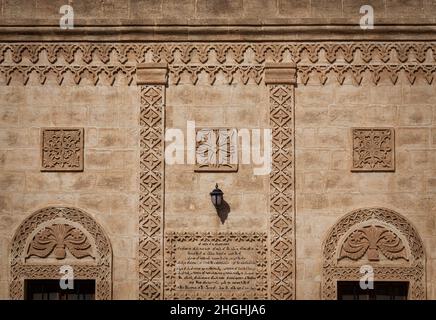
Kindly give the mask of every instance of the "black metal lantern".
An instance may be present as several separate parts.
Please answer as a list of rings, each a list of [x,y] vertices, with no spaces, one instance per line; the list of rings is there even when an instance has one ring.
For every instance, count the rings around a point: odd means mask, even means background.
[[[216,184],[215,188],[210,194],[212,203],[216,209],[220,208],[223,202],[223,191],[218,188],[218,184]]]

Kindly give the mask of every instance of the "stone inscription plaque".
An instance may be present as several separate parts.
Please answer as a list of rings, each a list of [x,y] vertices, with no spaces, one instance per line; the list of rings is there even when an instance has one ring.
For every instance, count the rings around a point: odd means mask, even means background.
[[[165,298],[174,299],[204,299],[208,298],[219,299],[267,299],[267,263],[266,258],[267,250],[265,233],[239,233],[234,232],[218,233],[193,233],[184,232],[180,233],[166,233],[166,243]]]

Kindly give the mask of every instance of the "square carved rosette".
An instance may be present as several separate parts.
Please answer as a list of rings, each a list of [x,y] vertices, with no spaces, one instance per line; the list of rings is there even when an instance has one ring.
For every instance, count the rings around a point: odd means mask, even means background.
[[[238,169],[238,147],[237,149],[238,136],[237,129],[233,128],[197,128],[196,131],[195,156],[196,161],[195,166],[195,172],[236,172]]]
[[[55,172],[62,171],[83,171],[84,167],[84,128],[43,128],[41,131],[41,171],[51,171]]]
[[[351,171],[357,172],[395,171],[395,133],[393,128],[352,128],[352,158]]]

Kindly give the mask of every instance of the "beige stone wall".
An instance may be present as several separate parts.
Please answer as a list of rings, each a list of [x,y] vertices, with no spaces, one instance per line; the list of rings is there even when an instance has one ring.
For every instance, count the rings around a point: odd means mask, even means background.
[[[269,218],[268,213],[269,175],[253,175],[253,165],[240,164],[238,171],[233,173],[194,172],[194,165],[165,165],[165,179],[166,190],[165,201],[165,231],[256,231],[267,232]],[[219,81],[212,86],[207,83],[207,79],[200,79],[198,84],[194,86],[188,82],[174,86],[170,85],[167,91],[166,128],[179,128],[185,130],[187,121],[195,121],[196,127],[202,128],[213,127],[256,129],[268,127],[269,116],[268,93],[266,86],[252,83],[245,85],[237,83],[231,85],[225,84]],[[216,182],[224,193],[224,198],[231,208],[226,222],[222,224],[211,202],[209,194],[215,187]]]
[[[361,5],[369,4],[375,8],[377,18],[393,20],[397,23],[402,23],[397,18],[417,18],[434,19],[436,12],[436,4],[430,0],[411,0],[407,1],[399,0],[313,0],[309,1],[291,0],[180,0],[125,0],[97,1],[76,0],[70,1],[75,11],[76,18],[85,20],[88,24],[100,24],[98,20],[111,19],[118,19],[117,23],[125,23],[129,20],[141,19],[142,20],[178,23],[184,24],[189,19],[207,24],[211,23],[211,19],[221,19],[231,23],[242,19],[256,21],[272,21],[285,18],[320,19],[342,18],[359,20],[359,9]],[[62,0],[1,0],[0,5],[0,18],[7,19],[60,19],[59,7],[69,2]]]
[[[359,87],[347,85],[340,86],[335,83],[328,83],[324,86],[315,85],[299,86],[296,90],[296,189],[297,299],[319,299],[322,270],[322,244],[329,230],[343,215],[358,208],[378,206],[394,210],[405,216],[417,229],[424,243],[427,260],[427,298],[436,299],[436,276],[435,272],[436,260],[435,244],[436,238],[435,220],[436,212],[435,182],[436,178],[436,106],[435,85],[420,83],[410,86],[404,82],[395,86],[383,84],[376,86],[369,84],[363,84]],[[396,136],[396,171],[388,173],[350,173],[351,159],[351,136],[350,127],[394,127]]]
[[[90,55],[82,59],[86,47],[75,49],[76,58],[66,62],[62,49],[54,53],[55,61],[50,61],[43,49],[40,58],[23,48],[7,49],[9,42],[44,41],[81,42],[116,44],[108,63],[112,67],[124,64],[117,76],[134,69],[137,63],[155,61],[165,62],[165,55],[175,54],[167,62],[195,67],[201,64],[210,66],[264,64],[264,62],[289,62],[292,53],[284,52],[281,61],[279,45],[261,53],[260,45],[255,53],[265,55],[267,59],[254,59],[252,49],[248,49],[242,63],[233,59],[239,54],[228,50],[226,62],[217,62],[217,47],[205,53],[199,49],[190,53],[159,49],[158,44],[176,42],[182,51],[187,40],[207,43],[214,41],[246,43],[284,43],[288,40],[307,42],[343,40],[348,43],[352,41],[430,41],[435,39],[436,3],[430,0],[312,0],[308,1],[286,0],[180,0],[70,1],[74,8],[77,29],[65,31],[59,29],[59,7],[69,1],[31,0],[0,0],[0,41],[4,46],[1,53],[0,114],[0,299],[9,297],[9,252],[13,235],[19,224],[32,213],[47,206],[72,206],[91,214],[107,233],[113,248],[113,299],[138,299],[138,218],[140,190],[139,179],[139,91],[134,82],[130,85],[116,81],[114,87],[106,84],[104,71],[87,77],[87,71],[76,75],[82,78],[79,85],[75,85],[71,73],[65,71],[62,86],[55,85],[54,72],[48,72],[46,84],[39,85],[35,69],[25,87],[26,65],[50,66],[71,64],[71,69],[87,64],[96,70],[105,63],[105,46],[95,47]],[[377,55],[367,50],[369,55],[374,54],[360,86],[335,83],[333,68],[325,85],[315,84],[315,73],[324,66],[343,65],[342,52],[334,63],[327,63],[322,49],[308,85],[298,84],[295,90],[296,274],[296,298],[301,299],[321,299],[322,244],[330,228],[348,212],[364,207],[385,207],[404,215],[417,229],[424,242],[427,260],[427,298],[436,299],[436,83],[429,85],[422,80],[423,71],[409,71],[420,64],[432,68],[434,64],[427,49],[428,59],[420,61],[418,44],[406,60],[385,62],[401,65],[411,78],[421,72],[414,85],[402,78],[395,85],[383,80],[377,86],[368,79],[376,77]],[[252,165],[240,164],[237,173],[195,173],[193,164],[165,165],[163,233],[172,231],[205,232],[270,232],[270,183],[268,175],[254,176]],[[165,127],[185,130],[187,121],[195,121],[197,127],[269,128],[269,93],[263,80],[258,86],[251,78],[246,86],[237,79],[228,85],[220,72],[212,86],[204,71],[194,85],[185,72],[179,84],[174,85],[174,68],[170,85],[166,88]],[[351,127],[395,127],[396,171],[387,173],[351,173]],[[85,131],[85,168],[83,172],[40,172],[40,131],[41,127],[83,127]],[[218,184],[231,209],[223,224],[211,202],[209,193]],[[370,3],[375,9],[376,29],[368,33],[359,29],[359,7]],[[308,45],[301,53],[300,67],[315,66],[317,48]],[[343,64],[354,67],[364,63],[360,55],[366,50],[363,44],[353,61]],[[115,52],[122,41],[134,43],[128,53]],[[140,46],[152,42],[153,49],[142,52]],[[13,72],[9,84],[8,67],[22,65]],[[398,45],[391,54],[405,54]],[[401,29],[389,24],[409,24]],[[95,86],[89,81],[93,77],[100,82]]]
[[[69,206],[79,208],[92,215],[108,234],[113,250],[113,299],[137,299],[137,279],[138,189],[138,171],[139,155],[138,120],[139,104],[137,86],[84,86],[0,86],[0,117],[0,299],[8,298],[8,264],[9,250],[14,232],[27,216],[39,209],[49,206]],[[40,172],[40,127],[85,127],[85,170],[81,172],[64,173],[60,172]]]

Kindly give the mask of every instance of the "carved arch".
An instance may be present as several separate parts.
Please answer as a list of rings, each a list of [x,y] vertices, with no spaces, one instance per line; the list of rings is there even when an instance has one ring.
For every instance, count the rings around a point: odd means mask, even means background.
[[[323,271],[321,293],[323,299],[337,299],[337,281],[345,281],[349,280],[358,281],[362,276],[360,269],[361,265],[370,264],[374,269],[374,280],[397,281],[409,281],[409,299],[417,300],[426,299],[425,270],[425,254],[422,241],[417,231],[411,223],[399,213],[385,208],[364,208],[350,212],[340,219],[330,230],[323,245]],[[351,246],[355,250],[344,258],[344,245],[346,250]],[[368,253],[370,246],[373,251]],[[361,252],[355,254],[359,248]],[[362,233],[357,237],[358,232]],[[386,251],[386,246],[390,247]]]
[[[102,228],[90,215],[76,208],[64,207],[47,207],[33,213],[23,221],[16,231],[12,241],[10,256],[10,299],[24,299],[24,279],[58,279],[63,275],[59,273],[61,266],[67,264],[73,267],[75,279],[96,279],[96,299],[103,300],[112,299],[112,249],[108,238]]]

